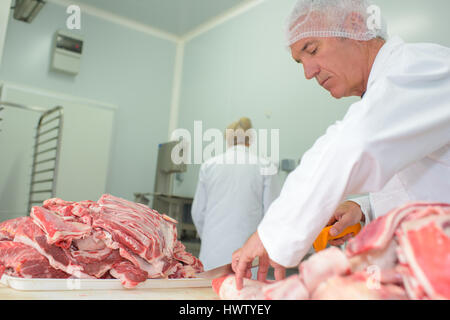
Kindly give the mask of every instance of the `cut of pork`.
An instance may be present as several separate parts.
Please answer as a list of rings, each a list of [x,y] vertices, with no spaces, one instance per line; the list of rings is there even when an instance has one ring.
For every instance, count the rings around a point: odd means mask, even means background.
[[[418,202],[420,203],[409,203],[396,209],[392,210],[385,215],[377,219],[364,227],[358,235],[350,240],[346,248],[346,252],[348,256],[352,256],[373,250],[380,250],[386,247],[394,236],[395,231],[403,221],[407,220],[418,219],[430,215],[439,215],[444,214],[450,209],[450,204]]]
[[[0,241],[0,269],[4,270],[0,274],[0,278],[3,272],[8,275],[17,277],[28,278],[67,278],[71,275],[51,267],[47,259],[36,250],[29,246],[21,243],[10,241]]]
[[[177,240],[176,243],[174,250],[174,258],[179,261],[183,263],[186,267],[186,275],[185,273],[184,277],[190,277],[194,276],[195,273],[198,273],[203,272],[203,265],[200,260],[190,253],[186,251],[186,248],[184,244]],[[190,268],[187,267],[188,265]]]
[[[126,206],[116,201],[110,201],[110,198],[103,196],[99,202],[102,206],[98,214],[93,221],[93,227],[98,227],[108,231],[111,235],[113,240],[121,244],[126,248],[151,263],[162,255],[173,256],[173,251],[176,240],[176,229],[175,224],[168,221],[156,212],[150,209],[147,212],[141,209],[138,211],[130,206]]]
[[[213,289],[218,295],[222,300],[264,300],[265,298],[262,288],[266,285],[266,283],[259,281],[243,278],[243,287],[240,291],[236,289],[236,278],[234,274],[229,275],[214,279],[212,282]]]
[[[14,241],[26,244],[34,248],[42,255],[47,258],[51,266],[72,275],[77,278],[92,279],[101,277],[110,270],[112,266],[122,260],[118,250],[113,250],[109,248],[105,247],[99,250],[79,250],[73,246],[69,248],[62,248],[53,244],[48,243],[46,235],[31,219],[27,222],[22,224],[16,234]]]
[[[320,283],[331,277],[339,275],[350,274],[350,263],[345,254],[341,250],[336,247],[331,247],[313,255],[308,259],[300,264],[299,269],[300,277],[309,292],[313,292]]]
[[[363,273],[355,273],[347,277],[339,276],[335,276],[328,279],[325,282],[321,283],[311,295],[311,300],[405,300],[409,298],[402,287],[390,284],[386,285],[374,286],[369,285],[367,281],[369,276]]]
[[[151,263],[150,263],[144,259],[137,255],[129,251],[128,249],[121,247],[119,250],[121,256],[131,262],[135,267],[139,268],[147,273],[148,278],[158,278],[165,277],[164,270],[168,261],[163,255],[156,259]]]
[[[258,297],[262,299],[292,299],[298,291],[297,299],[302,299],[307,296],[313,300],[332,299],[381,299],[385,300],[406,299],[450,299],[450,204],[420,202],[407,204],[391,211],[367,225],[358,235],[349,242],[345,252],[333,247],[315,254],[307,260],[300,263],[298,281],[293,277],[270,284],[249,282],[251,288],[247,289],[245,280],[242,294],[237,295],[234,279],[226,278],[219,279],[215,286],[220,286],[220,290],[215,289],[221,299],[228,297],[248,298],[244,293],[250,290],[250,297]],[[308,294],[303,293],[299,284],[303,285]]]
[[[149,277],[146,272],[135,266],[130,262],[124,259],[122,261],[114,265],[109,272],[113,277],[121,280],[122,285],[126,288],[132,288],[144,281]]]
[[[108,248],[105,248],[101,250],[86,251],[78,250],[70,250],[69,253],[76,263],[81,266],[84,273],[96,278],[100,278],[112,268],[117,263],[122,260],[118,250],[112,250]]]
[[[5,240],[13,240],[19,226],[23,223],[31,219],[29,218],[31,217],[20,217],[18,218],[10,219],[0,223],[0,241]]]
[[[34,206],[29,217],[8,220],[0,224],[0,241],[11,241],[29,246],[39,254],[51,267],[76,278],[87,279],[119,278],[126,288],[130,288],[149,278],[188,278],[203,270],[203,266],[199,259],[187,252],[185,246],[177,240],[176,227],[176,220],[140,204],[106,194],[97,201],[85,201],[75,202],[54,198],[45,200],[42,207]],[[11,272],[4,265],[0,265],[0,272]]]
[[[42,255],[47,258],[51,266],[57,269],[61,270],[78,278],[95,278],[83,272],[83,268],[70,254],[68,250],[48,243],[47,238],[44,232],[30,219],[24,223],[21,224],[18,229],[15,236],[14,241],[22,243],[34,248]]]
[[[265,285],[262,287],[262,291],[266,300],[305,300],[309,299],[309,292],[308,290],[298,275],[293,275],[283,280],[274,282],[275,283]]]
[[[403,223],[397,234],[400,243],[399,254],[400,260],[402,264],[407,265],[410,272],[404,274],[408,287],[410,293],[415,296],[421,296],[421,288],[425,291],[428,297],[432,299],[450,299],[450,215],[443,215],[438,217],[428,217]],[[414,280],[421,284],[419,287]]]
[[[184,245],[177,240],[176,225],[176,220],[149,208],[149,207],[106,194],[97,201],[100,207],[93,219],[92,227],[105,230],[111,237],[107,244],[110,247],[119,248],[121,256],[148,273],[149,278],[156,278],[193,277],[195,273],[203,271],[203,266],[199,259],[187,252]]]
[[[72,216],[62,216],[57,214],[57,213],[41,207],[33,206],[30,215],[33,220],[45,233],[49,244],[54,244],[63,248],[69,248],[73,239],[79,239],[85,237],[91,233],[91,226],[79,222]]]
[[[214,279],[212,282],[213,289],[222,300],[305,300],[309,298],[309,293],[298,275],[293,275],[285,279],[278,281],[266,282],[254,280],[246,278],[243,279],[243,288],[237,291],[235,277],[234,273],[226,276]]]

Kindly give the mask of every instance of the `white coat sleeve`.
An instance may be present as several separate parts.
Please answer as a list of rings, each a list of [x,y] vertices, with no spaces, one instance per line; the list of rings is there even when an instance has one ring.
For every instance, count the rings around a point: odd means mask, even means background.
[[[318,139],[311,149],[305,153],[299,166],[288,176],[279,197],[273,202],[258,228],[258,234],[271,259],[286,267],[296,266],[308,251],[316,237],[329,220],[338,204],[351,194],[359,194],[379,191],[398,171],[449,143],[450,137],[450,71],[448,58],[427,60],[426,56],[417,56],[411,64],[399,63],[395,70],[373,83],[362,100],[352,105],[343,121],[331,126],[325,135]]]
[[[205,174],[203,165],[200,169],[198,182],[195,195],[193,201],[191,211],[192,218],[195,226],[200,237],[202,238],[204,222],[205,222],[206,211],[207,199],[207,195],[205,183]]]

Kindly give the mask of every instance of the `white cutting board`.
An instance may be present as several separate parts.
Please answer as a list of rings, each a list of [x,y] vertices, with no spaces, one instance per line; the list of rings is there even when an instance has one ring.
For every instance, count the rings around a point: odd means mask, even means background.
[[[118,290],[122,289],[126,290],[130,290],[123,287],[120,280],[116,279],[32,279],[28,279],[9,276],[4,274],[0,280],[0,283],[6,286],[17,290],[26,291],[56,291],[79,290]],[[194,288],[211,287],[211,279],[191,278],[186,279],[149,279],[137,285],[135,288],[140,289],[148,289],[153,288],[157,289],[166,288]]]

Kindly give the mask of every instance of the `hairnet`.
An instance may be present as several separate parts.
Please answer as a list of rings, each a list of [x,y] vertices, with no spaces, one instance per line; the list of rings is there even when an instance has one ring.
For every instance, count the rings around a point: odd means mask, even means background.
[[[373,5],[371,1],[367,0],[298,0],[295,4],[288,19],[286,28],[287,46],[290,46],[303,38],[312,37],[341,37],[364,41],[379,37],[387,40],[387,26],[381,15],[379,7]]]

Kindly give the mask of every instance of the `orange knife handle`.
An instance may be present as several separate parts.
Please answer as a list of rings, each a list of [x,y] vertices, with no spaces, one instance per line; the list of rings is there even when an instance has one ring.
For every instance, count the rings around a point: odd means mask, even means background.
[[[338,235],[333,237],[329,234],[329,230],[330,230],[332,226],[325,227],[320,233],[318,237],[316,239],[313,244],[313,246],[316,251],[317,252],[325,249],[327,245],[329,240],[332,240],[340,238],[352,232],[354,236],[358,234],[360,232],[361,228],[361,227],[360,223],[358,223],[354,225],[346,228],[343,232]]]
[[[361,225],[362,224],[358,223],[354,225],[346,228],[343,232],[338,235],[333,237],[329,235],[328,238],[328,240],[332,240],[337,239],[343,237],[348,234],[353,233],[354,236],[358,234],[361,229]]]
[[[313,246],[316,252],[323,250],[326,248],[328,241],[329,229],[332,227],[330,226],[322,229],[322,230],[316,239],[313,244]]]

